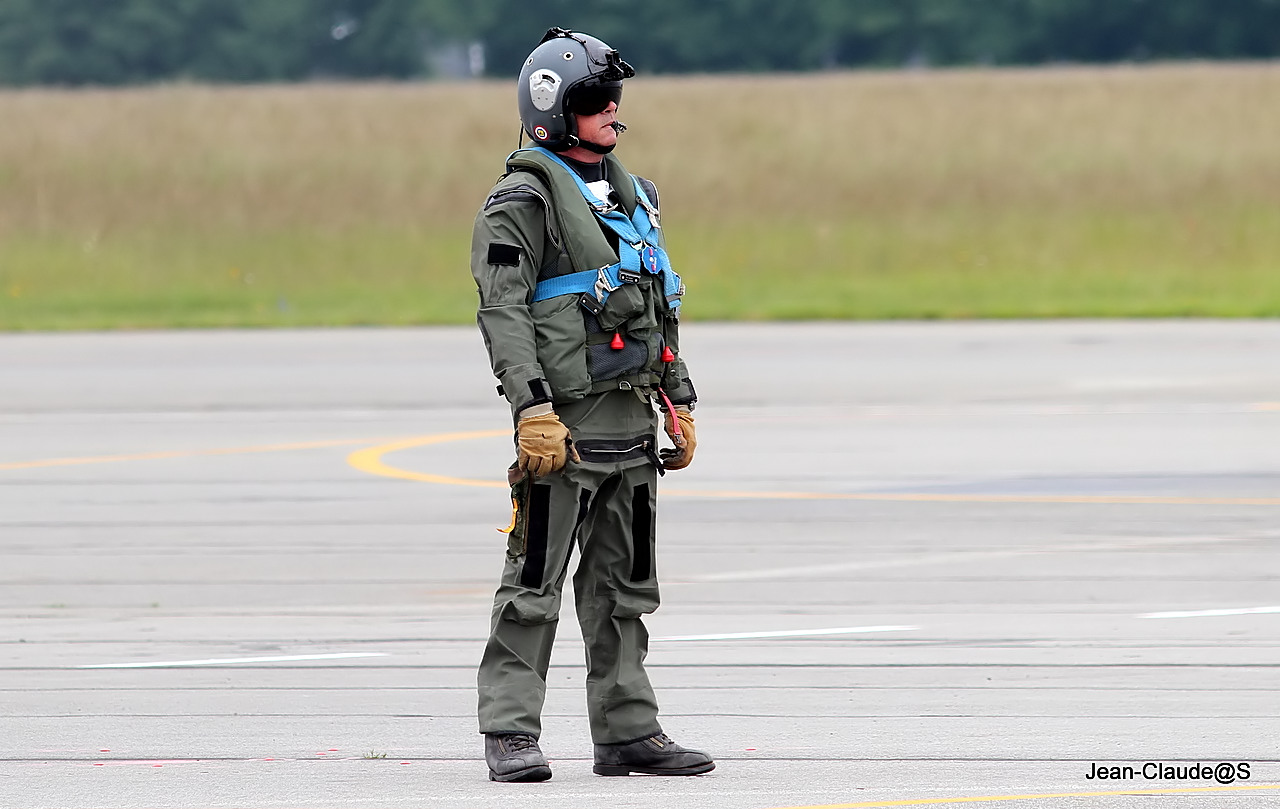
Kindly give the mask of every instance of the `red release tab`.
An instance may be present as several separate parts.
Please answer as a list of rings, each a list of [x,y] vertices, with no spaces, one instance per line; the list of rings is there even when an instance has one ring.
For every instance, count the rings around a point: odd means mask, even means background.
[[[664,348],[661,360],[665,363],[669,363],[675,361],[675,355],[668,346]]]
[[[615,332],[612,340],[610,343],[610,348],[616,350],[624,349],[625,345],[619,333]]]

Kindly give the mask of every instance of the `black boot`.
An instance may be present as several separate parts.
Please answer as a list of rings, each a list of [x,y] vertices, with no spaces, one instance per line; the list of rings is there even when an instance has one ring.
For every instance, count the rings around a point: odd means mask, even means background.
[[[489,777],[491,781],[514,782],[529,782],[544,781],[552,777],[552,773],[534,735],[519,733],[503,734],[491,733],[485,735],[485,755],[489,770]]]
[[[661,733],[628,743],[616,744],[598,744],[594,746],[595,755],[594,774],[608,776],[624,776],[633,773],[660,775],[697,775],[711,771],[716,766],[710,756],[703,752],[685,749],[672,741],[667,735]]]

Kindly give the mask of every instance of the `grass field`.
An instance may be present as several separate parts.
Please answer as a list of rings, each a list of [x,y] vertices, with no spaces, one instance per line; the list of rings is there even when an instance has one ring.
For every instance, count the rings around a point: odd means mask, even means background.
[[[629,82],[621,117],[631,125],[618,152],[630,167],[659,183],[672,256],[688,281],[687,316],[696,319],[1280,315],[1280,77],[1280,65],[1174,65],[1149,67],[851,73],[807,76],[637,79]],[[517,138],[512,82],[502,83],[237,87],[169,86],[126,90],[0,91],[0,329],[451,323],[471,322],[476,298],[467,266],[471,219]]]

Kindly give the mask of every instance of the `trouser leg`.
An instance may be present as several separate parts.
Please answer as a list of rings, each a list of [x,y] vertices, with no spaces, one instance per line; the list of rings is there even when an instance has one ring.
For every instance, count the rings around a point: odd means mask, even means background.
[[[540,716],[545,697],[547,671],[556,630],[562,589],[579,515],[580,486],[563,473],[535,480],[529,500],[526,546],[519,556],[508,556],[494,604],[490,634],[478,672],[478,705],[479,725],[481,733],[522,732],[540,736],[541,728]]]
[[[654,531],[656,472],[650,464],[619,471],[605,480],[592,500],[580,532],[581,556],[574,579],[576,609],[586,648],[588,710],[593,741],[599,745],[630,741],[661,732],[656,698],[643,665],[647,652],[648,634],[640,617],[658,608],[659,596],[654,559]]]

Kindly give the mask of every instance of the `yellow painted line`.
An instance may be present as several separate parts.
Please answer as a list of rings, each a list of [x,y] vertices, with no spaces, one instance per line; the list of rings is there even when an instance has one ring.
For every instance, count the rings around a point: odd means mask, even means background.
[[[375,439],[363,438],[294,443],[199,450],[174,451],[83,457],[60,458],[0,464],[0,471],[138,461],[196,457],[264,453],[304,450],[366,444]]]
[[[383,462],[383,456],[397,451],[435,444],[511,435],[511,430],[486,430],[482,431],[460,432],[417,437],[372,447],[352,453],[347,458],[348,464],[357,469],[374,475],[420,482],[425,482],[449,485],[494,488],[509,488],[504,481],[469,479],[424,473],[393,467]]]
[[[1141,796],[1175,794],[1221,793],[1280,789],[1280,784],[1248,785],[1154,789],[1135,789],[1111,791],[1099,791],[986,796],[899,800],[782,807],[776,809],[868,809],[875,807],[950,805],[969,803],[1023,801],[1063,798],[1101,797],[1114,796]]]
[[[663,489],[663,495],[717,499],[757,499],[819,501],[931,502],[979,503],[1181,505],[1280,506],[1280,498],[1175,497],[1171,496],[1051,495],[947,494],[911,493],[838,493],[726,490],[697,490]],[[443,434],[411,438],[354,452],[348,458],[348,463],[357,469],[371,474],[411,481],[460,486],[506,489],[505,481],[456,477],[415,471],[389,465],[383,460],[383,456],[399,451],[434,444],[511,435],[508,429]]]

